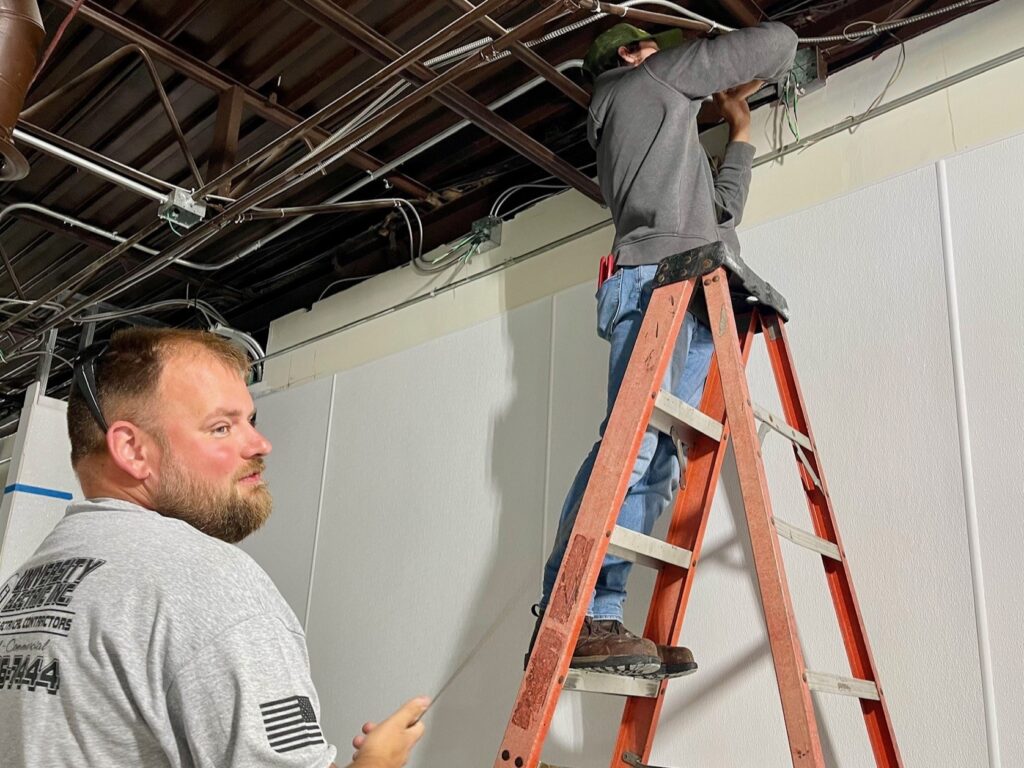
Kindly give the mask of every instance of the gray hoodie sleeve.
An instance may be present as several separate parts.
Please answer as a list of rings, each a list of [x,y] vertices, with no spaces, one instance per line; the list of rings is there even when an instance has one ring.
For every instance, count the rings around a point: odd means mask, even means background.
[[[701,99],[713,93],[731,88],[756,79],[771,81],[778,80],[792,67],[797,45],[797,36],[790,28],[778,22],[767,22],[754,27],[746,28],[711,39],[701,39],[680,47],[669,48],[649,57],[643,65],[655,79],[693,99]]]
[[[755,146],[745,142],[734,141],[727,145],[724,156],[715,178],[714,195],[719,224],[728,223],[735,227],[741,222],[743,212],[748,195],[752,172],[752,163],[755,153]]]

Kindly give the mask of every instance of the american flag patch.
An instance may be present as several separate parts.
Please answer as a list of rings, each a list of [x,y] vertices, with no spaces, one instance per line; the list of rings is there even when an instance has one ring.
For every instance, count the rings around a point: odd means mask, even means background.
[[[310,698],[302,696],[294,696],[287,698],[260,704],[261,714],[271,748],[278,753],[284,753],[312,745],[325,743]]]

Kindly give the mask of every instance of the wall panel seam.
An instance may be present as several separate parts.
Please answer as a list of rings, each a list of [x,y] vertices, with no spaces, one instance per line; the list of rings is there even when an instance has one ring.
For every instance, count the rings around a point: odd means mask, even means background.
[[[990,768],[1001,768],[1001,764],[986,599],[980,541],[967,405],[962,342],[960,331],[961,323],[959,312],[947,170],[945,159],[936,163],[936,170],[950,344],[966,521],[978,643]]]
[[[541,530],[542,536],[539,548],[539,557],[541,583],[543,579],[543,570],[546,558],[545,554],[546,544],[548,540],[548,512],[551,497],[550,486],[550,473],[554,391],[555,338],[556,326],[557,300],[554,295],[548,298],[551,307],[549,329],[548,360],[548,382],[545,436],[545,460],[544,465],[542,523]]]
[[[303,620],[304,632],[308,634],[314,583],[315,572],[317,565],[317,557],[327,473],[329,464],[330,442],[331,437],[337,380],[337,375],[331,377],[331,384],[329,400],[329,405],[324,436],[325,447],[318,499],[308,586],[305,613]]]

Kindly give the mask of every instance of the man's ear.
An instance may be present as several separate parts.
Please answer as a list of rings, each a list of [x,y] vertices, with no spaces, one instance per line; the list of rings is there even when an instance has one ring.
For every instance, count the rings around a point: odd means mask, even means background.
[[[121,420],[111,424],[106,435],[107,448],[112,461],[119,469],[138,481],[144,481],[153,474],[157,466],[159,458],[153,439],[137,425],[129,421]]]
[[[632,63],[629,58],[631,52],[627,46],[623,45],[618,47],[617,52],[620,59],[625,61],[629,63]]]

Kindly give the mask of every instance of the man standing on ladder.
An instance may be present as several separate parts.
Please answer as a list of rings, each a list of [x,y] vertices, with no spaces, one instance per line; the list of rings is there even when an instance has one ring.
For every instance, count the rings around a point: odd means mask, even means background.
[[[749,142],[750,111],[745,99],[760,86],[759,80],[778,80],[793,66],[797,36],[783,24],[766,23],[715,38],[683,41],[681,29],[654,36],[629,24],[619,24],[594,39],[583,66],[596,79],[588,117],[588,139],[596,149],[599,184],[610,208],[616,232],[612,256],[603,261],[598,296],[598,334],[610,343],[607,411],[610,415],[651,296],[657,266],[663,258],[721,239],[738,253],[735,231],[746,199],[755,149]],[[667,677],[691,673],[697,666],[688,648],[657,645],[624,629],[622,622],[626,583],[632,562],[610,555],[604,560],[590,607],[572,657],[571,667],[620,674]],[[685,457],[670,438],[649,428],[643,439],[617,523],[623,527],[649,535],[656,520],[673,499]],[[690,305],[663,386],[692,407],[699,407],[713,351],[711,331]],[[581,466],[565,500],[553,549],[545,567],[542,598],[534,613],[544,614],[600,445],[600,438]],[[713,94],[730,128],[730,140],[716,180],[699,140],[696,117],[705,98]]]

